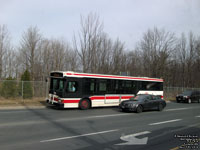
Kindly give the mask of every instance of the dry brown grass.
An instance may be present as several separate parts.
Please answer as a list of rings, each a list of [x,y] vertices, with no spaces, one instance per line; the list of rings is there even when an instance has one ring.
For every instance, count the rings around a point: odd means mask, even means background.
[[[44,106],[45,104],[45,99],[44,97],[38,98],[27,99],[17,98],[11,98],[7,99],[0,97],[0,107],[3,106]]]

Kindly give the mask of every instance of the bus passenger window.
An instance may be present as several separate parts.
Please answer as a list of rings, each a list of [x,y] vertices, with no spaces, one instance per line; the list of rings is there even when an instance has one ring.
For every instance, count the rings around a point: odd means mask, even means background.
[[[68,92],[76,92],[77,90],[77,82],[73,81],[69,81],[71,82],[68,82],[67,88]]]
[[[94,82],[91,82],[90,85],[90,92],[94,92],[95,90],[95,86]]]
[[[105,92],[107,90],[106,83],[105,81],[100,81],[99,86],[99,91],[101,92]]]

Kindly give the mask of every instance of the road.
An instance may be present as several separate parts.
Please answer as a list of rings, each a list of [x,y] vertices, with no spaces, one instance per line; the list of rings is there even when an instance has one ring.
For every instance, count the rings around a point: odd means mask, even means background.
[[[200,104],[198,103],[187,104],[181,103],[167,103],[167,107],[162,112],[154,111],[147,111],[139,114],[135,113],[130,113],[120,112],[117,107],[101,108],[95,108],[87,110],[71,109],[59,110],[51,108],[37,109],[5,110],[0,110],[0,150],[69,150],[74,150],[78,149],[85,150],[123,150],[125,149],[130,150],[134,149],[163,150],[176,150],[182,146],[190,146],[194,149],[200,149],[199,141],[200,137]]]

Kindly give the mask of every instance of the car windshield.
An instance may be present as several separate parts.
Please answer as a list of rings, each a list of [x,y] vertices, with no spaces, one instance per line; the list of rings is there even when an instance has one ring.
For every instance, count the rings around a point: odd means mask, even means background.
[[[191,95],[192,93],[192,91],[185,91],[184,90],[183,95]]]
[[[147,95],[137,95],[137,96],[130,98],[130,100],[137,101],[141,101],[145,99]]]

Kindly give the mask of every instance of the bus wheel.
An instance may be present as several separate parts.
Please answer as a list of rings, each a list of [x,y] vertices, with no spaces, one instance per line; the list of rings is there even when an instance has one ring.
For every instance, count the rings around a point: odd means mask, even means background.
[[[90,101],[88,99],[84,99],[80,101],[79,105],[80,109],[85,110],[90,108]]]

